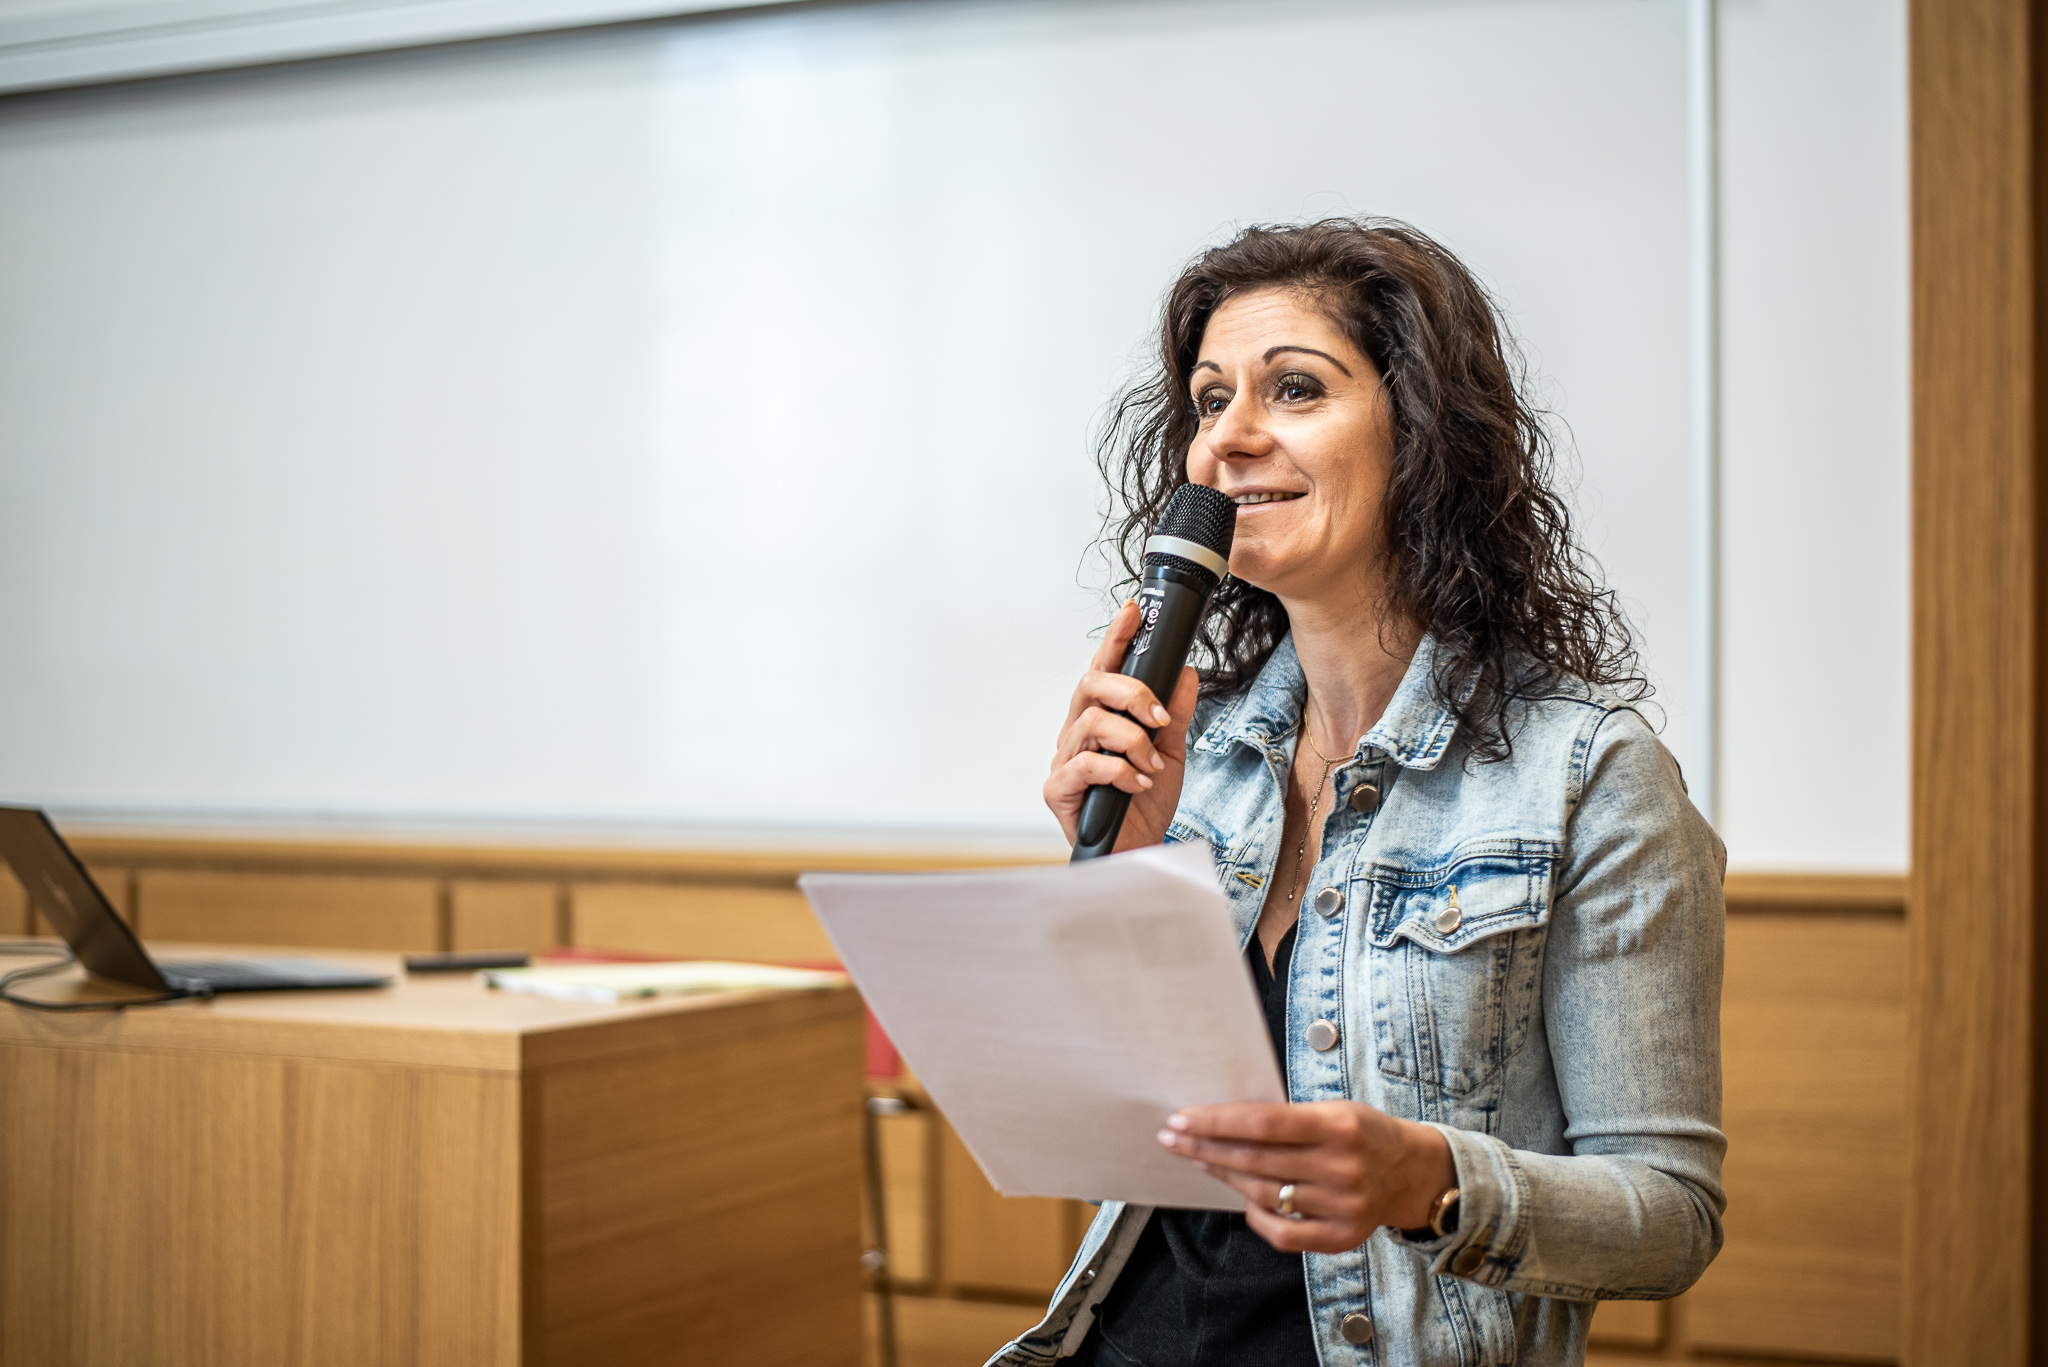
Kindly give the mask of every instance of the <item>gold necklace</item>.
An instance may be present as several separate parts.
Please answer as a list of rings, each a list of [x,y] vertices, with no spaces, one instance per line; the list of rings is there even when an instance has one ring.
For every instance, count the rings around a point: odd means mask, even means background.
[[[1344,758],[1332,759],[1323,754],[1312,739],[1310,718],[1305,700],[1301,732],[1301,737],[1324,766],[1321,778],[1309,801],[1302,837],[1294,860],[1291,883],[1287,899],[1291,903],[1295,902],[1299,894],[1306,846],[1314,829],[1314,818],[1318,809],[1323,789],[1329,784],[1332,771]]]

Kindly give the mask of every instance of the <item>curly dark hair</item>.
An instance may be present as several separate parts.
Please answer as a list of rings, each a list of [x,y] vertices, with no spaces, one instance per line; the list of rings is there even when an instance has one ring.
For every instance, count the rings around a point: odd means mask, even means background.
[[[1188,482],[1186,457],[1199,425],[1188,387],[1206,325],[1224,301],[1251,290],[1294,288],[1313,300],[1377,369],[1390,402],[1394,453],[1383,509],[1382,613],[1409,619],[1437,641],[1434,694],[1456,716],[1475,760],[1502,760],[1511,753],[1514,703],[1577,678],[1633,700],[1648,695],[1628,621],[1573,533],[1569,510],[1553,486],[1555,452],[1541,415],[1522,397],[1523,360],[1487,292],[1451,252],[1412,226],[1394,220],[1334,218],[1303,225],[1254,226],[1194,259],[1165,297],[1156,370],[1115,399],[1096,451],[1098,464],[1114,495],[1102,539],[1115,547],[1130,583],[1139,576],[1144,543],[1175,490]],[[1205,694],[1226,694],[1247,687],[1289,629],[1287,614],[1275,595],[1230,577],[1216,593],[1196,646]]]

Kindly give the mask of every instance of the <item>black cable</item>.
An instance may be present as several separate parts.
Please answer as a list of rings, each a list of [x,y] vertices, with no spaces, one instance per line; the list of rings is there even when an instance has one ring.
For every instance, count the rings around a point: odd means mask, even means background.
[[[133,1006],[148,1006],[195,998],[209,998],[214,994],[209,990],[175,989],[168,993],[149,998],[72,1002],[50,1002],[20,995],[12,990],[14,984],[58,972],[76,963],[76,956],[67,947],[59,951],[57,946],[0,946],[0,952],[22,954],[34,953],[59,954],[52,962],[15,970],[0,977],[0,1001],[35,1010],[56,1011],[118,1010]]]

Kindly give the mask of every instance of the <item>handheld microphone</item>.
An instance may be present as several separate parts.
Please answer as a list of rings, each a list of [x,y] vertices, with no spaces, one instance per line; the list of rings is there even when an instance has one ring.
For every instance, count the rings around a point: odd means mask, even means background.
[[[1208,486],[1185,484],[1174,493],[1153,534],[1146,542],[1138,601],[1142,622],[1117,672],[1142,681],[1163,704],[1171,698],[1212,595],[1227,574],[1237,508],[1227,496]],[[1093,785],[1085,794],[1079,815],[1077,837],[1070,863],[1109,854],[1115,845],[1133,795],[1113,786]]]

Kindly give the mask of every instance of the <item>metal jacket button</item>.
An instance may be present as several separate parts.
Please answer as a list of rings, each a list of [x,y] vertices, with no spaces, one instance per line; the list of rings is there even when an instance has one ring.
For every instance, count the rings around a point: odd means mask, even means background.
[[[1339,1332],[1346,1342],[1356,1345],[1364,1345],[1372,1340],[1375,1330],[1374,1324],[1370,1317],[1362,1313],[1353,1312],[1344,1315],[1339,1322]]]
[[[1376,785],[1369,783],[1362,783],[1352,791],[1349,800],[1350,805],[1356,812],[1367,813],[1375,810],[1380,800],[1380,792]]]
[[[1462,915],[1457,887],[1453,884],[1449,890],[1449,898],[1447,906],[1439,912],[1434,919],[1434,925],[1438,932],[1448,934],[1455,932],[1462,923]]]
[[[1307,1028],[1306,1037],[1311,1048],[1319,1052],[1327,1051],[1336,1045],[1339,1039],[1339,1031],[1333,1023],[1325,1019],[1318,1019]]]
[[[1462,1249],[1453,1258],[1449,1269],[1457,1276],[1469,1278],[1479,1271],[1484,1262],[1487,1250],[1483,1240],[1478,1240]]]
[[[1314,908],[1325,917],[1335,916],[1341,911],[1344,903],[1344,897],[1341,890],[1333,886],[1319,890],[1314,899]]]

